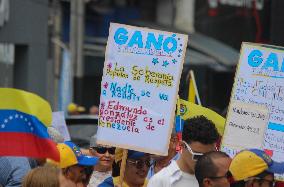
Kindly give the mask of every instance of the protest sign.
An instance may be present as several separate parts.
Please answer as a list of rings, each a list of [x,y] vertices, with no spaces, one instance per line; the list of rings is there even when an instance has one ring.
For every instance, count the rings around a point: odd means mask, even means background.
[[[231,113],[234,101],[240,101],[244,103],[248,103],[266,106],[269,112],[269,118],[262,146],[267,152],[271,154],[273,159],[277,161],[284,161],[284,143],[283,139],[284,131],[284,48],[275,46],[247,43],[242,44],[241,54],[236,74],[230,102],[229,111],[227,118],[231,118]],[[231,147],[225,146],[222,141],[222,150],[226,151],[230,150],[232,152],[236,153],[237,151]],[[226,135],[226,129],[231,127],[227,125],[225,129],[225,137]],[[253,141],[250,137],[246,142]]]
[[[62,136],[64,137],[64,141],[69,141],[71,140],[70,136],[65,120],[64,111],[60,111],[56,112],[53,112],[52,115],[52,125],[55,129],[59,131]]]
[[[174,119],[178,88],[187,44],[187,36],[185,35],[119,24],[111,23],[105,57],[104,71],[102,80],[99,121],[97,137],[97,142],[100,144],[108,145],[162,155],[167,155],[168,151],[169,138],[172,130]]]
[[[268,119],[269,119],[267,106],[262,105],[250,104],[237,101],[233,101],[230,108],[228,112],[229,113],[228,117],[226,121],[226,129],[225,133],[223,137],[222,146],[225,147],[229,147],[233,148],[237,152],[246,148],[255,148],[262,149],[263,142],[264,138],[264,134],[267,126]],[[234,156],[232,152],[226,151],[231,155],[229,156]]]

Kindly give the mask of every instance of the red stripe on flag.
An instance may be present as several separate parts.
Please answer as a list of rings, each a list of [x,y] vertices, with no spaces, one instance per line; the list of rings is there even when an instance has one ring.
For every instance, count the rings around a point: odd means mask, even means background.
[[[59,152],[57,148],[56,149],[56,144],[51,139],[43,138],[38,137],[30,133],[5,132],[0,132],[0,156],[21,156],[35,158],[50,158],[56,161],[60,160]]]

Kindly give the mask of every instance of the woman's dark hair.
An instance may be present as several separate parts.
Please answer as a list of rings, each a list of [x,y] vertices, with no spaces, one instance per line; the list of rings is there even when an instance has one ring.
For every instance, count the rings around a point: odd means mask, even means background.
[[[88,184],[90,179],[93,172],[93,166],[87,166],[85,167],[85,171],[86,177],[84,181],[83,179],[83,184],[87,184],[86,185]]]
[[[121,161],[117,162],[118,163],[114,162],[113,161],[112,168],[112,177],[115,177],[120,176],[120,169]]]

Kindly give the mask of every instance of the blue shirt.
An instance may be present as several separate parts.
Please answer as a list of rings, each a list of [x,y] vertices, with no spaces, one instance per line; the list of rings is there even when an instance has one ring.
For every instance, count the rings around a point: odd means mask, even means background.
[[[0,186],[11,187],[21,187],[22,185],[22,181],[24,177],[31,169],[30,163],[28,158],[24,157],[0,157]]]
[[[100,187],[114,187],[113,180],[113,178],[111,177],[106,178],[100,185],[97,186]]]

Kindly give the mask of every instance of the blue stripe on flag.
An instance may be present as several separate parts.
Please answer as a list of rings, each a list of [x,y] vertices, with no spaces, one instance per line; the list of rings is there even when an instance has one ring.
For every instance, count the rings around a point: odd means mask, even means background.
[[[35,117],[32,115],[27,114],[16,110],[0,110],[0,132],[11,132],[26,133],[30,133],[42,138],[49,138],[49,136],[47,132],[47,127],[42,123]]]

